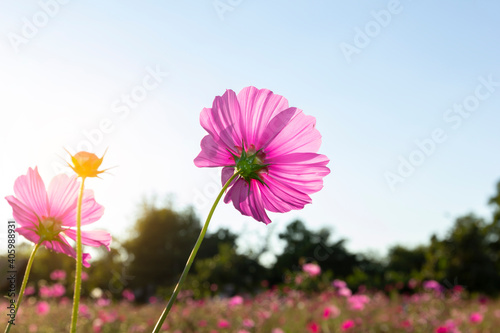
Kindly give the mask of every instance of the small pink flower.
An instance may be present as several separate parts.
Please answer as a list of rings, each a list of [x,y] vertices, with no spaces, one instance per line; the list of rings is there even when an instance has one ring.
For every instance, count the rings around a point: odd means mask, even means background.
[[[102,298],[97,299],[96,304],[99,307],[103,307],[108,306],[111,302],[111,300],[106,298],[104,298],[100,297]]]
[[[156,304],[158,301],[157,297],[153,296],[152,296],[147,300],[149,300],[149,304]]]
[[[51,298],[52,296],[52,289],[48,286],[44,285],[39,288],[39,296],[43,298]]]
[[[43,315],[41,316],[48,314],[50,310],[50,305],[45,301],[40,301],[37,303],[37,307],[36,311],[38,315]]]
[[[274,328],[272,331],[272,333],[286,333],[280,328]]]
[[[125,289],[122,293],[122,297],[126,300],[130,302],[133,302],[135,300],[135,296],[133,292],[131,290],[127,289]]]
[[[217,327],[220,328],[230,328],[231,325],[230,324],[227,320],[221,319],[218,322]]]
[[[57,297],[55,298],[61,297],[65,294],[66,290],[64,286],[62,284],[58,283],[52,286],[51,291],[52,297]]]
[[[71,228],[76,227],[76,211],[79,183],[76,176],[70,177],[64,174],[54,177],[46,191],[44,183],[36,169],[29,168],[27,175],[18,177],[14,185],[14,192],[16,196],[7,196],[6,199],[13,209],[13,216],[20,227],[16,228],[17,232],[36,244],[40,242],[48,249],[76,258],[76,251],[68,242],[66,237],[76,240],[76,230]],[[103,214],[104,208],[95,201],[92,190],[84,190],[81,217],[82,226],[96,222]],[[111,242],[111,235],[104,231],[82,231],[82,244],[97,247],[104,245],[108,250]],[[91,256],[87,253],[83,253],[83,266],[90,267],[88,260]]]
[[[351,290],[348,288],[342,288],[338,290],[338,295],[342,296],[347,298],[351,296],[352,294]]]
[[[475,312],[470,315],[469,319],[471,323],[479,323],[483,321],[483,316],[482,314],[478,312]]]
[[[237,295],[233,297],[229,300],[229,305],[232,306],[240,305],[244,303],[243,297]]]
[[[341,329],[342,331],[346,331],[350,329],[355,326],[355,324],[353,320],[348,320],[344,321],[341,325]]]
[[[449,331],[447,327],[445,326],[441,326],[435,329],[437,330],[434,332],[439,333],[449,333]]]
[[[347,283],[344,281],[337,279],[335,279],[332,284],[335,288],[340,289],[347,288]]]
[[[341,311],[340,310],[337,306],[333,305],[326,307],[323,312],[323,318],[326,319],[331,318],[335,318],[339,316]]]
[[[50,274],[50,278],[53,280],[64,280],[66,277],[66,272],[63,270],[55,270]]]
[[[440,283],[434,280],[427,280],[429,281],[425,281],[423,284],[424,289],[431,290],[433,290],[437,292],[441,292],[443,289],[443,288]]]
[[[35,324],[30,324],[29,327],[29,333],[34,333],[38,332],[38,326]]]
[[[90,311],[88,306],[82,303],[80,303],[79,306],[79,314],[84,317],[89,318],[91,317]]]
[[[200,124],[209,133],[201,141],[201,151],[194,161],[197,167],[223,167],[221,180],[224,185],[236,172],[239,176],[232,183],[224,199],[225,203],[233,202],[234,207],[242,213],[266,224],[271,222],[266,211],[285,213],[289,211],[301,209],[312,201],[309,195],[319,191],[323,186],[323,178],[331,172],[327,166],[329,159],[324,155],[316,154],[321,144],[321,136],[315,125],[315,118],[304,114],[300,109],[288,106],[288,102],[285,98],[266,89],[258,89],[254,87],[246,87],[237,94],[229,89],[221,96],[216,97],[211,108],[203,108],[200,117]]]
[[[255,326],[255,322],[252,320],[247,318],[245,319],[244,319],[242,323],[244,327],[251,328]]]
[[[88,275],[85,271],[82,271],[81,277],[82,281],[84,281],[88,280],[89,276]]]
[[[319,331],[319,325],[316,323],[314,322],[312,322],[307,325],[308,332],[313,333],[318,333]]]
[[[309,264],[304,264],[302,267],[303,271],[307,273],[309,276],[314,277],[320,274],[321,274],[321,269],[319,265],[312,263],[307,263]]]
[[[35,292],[35,288],[32,286],[27,286],[24,293],[25,296],[29,296],[34,294]]]

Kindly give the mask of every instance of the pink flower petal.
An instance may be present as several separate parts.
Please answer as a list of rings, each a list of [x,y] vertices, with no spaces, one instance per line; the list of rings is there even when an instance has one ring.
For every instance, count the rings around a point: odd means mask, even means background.
[[[5,198],[11,206],[13,210],[13,216],[16,222],[25,227],[29,227],[34,226],[38,223],[38,219],[34,212],[19,200],[13,196],[7,196]]]
[[[213,138],[216,143],[226,146],[224,147],[232,150],[236,146],[240,146],[242,141],[242,134],[240,128],[240,107],[235,93],[231,90],[227,90],[223,96],[217,96],[214,100],[213,105],[211,109],[207,108],[203,109],[200,115],[200,122],[202,126]]]
[[[228,150],[223,149],[223,147],[215,142],[212,136],[208,135],[202,139],[201,144],[202,151],[199,154],[195,159],[194,162],[197,167],[217,167],[230,165],[235,163],[234,160]]]
[[[254,180],[251,181],[251,191],[249,191],[249,185],[244,179],[238,179],[226,194],[224,201],[228,203],[232,201],[235,208],[240,211],[243,215],[250,216],[266,224],[272,223],[265,211],[261,195],[261,187],[265,186]]]
[[[27,239],[36,244],[37,243],[39,242],[40,238],[40,236],[34,231],[30,228],[22,227],[17,227],[16,230],[19,234],[23,236]]]
[[[262,89],[260,90],[254,87],[246,87],[239,92],[237,97],[241,110],[241,117],[243,122],[241,126],[243,130],[243,138],[248,145],[252,144],[257,145],[261,137],[265,133],[267,126],[271,120],[275,116],[280,112],[288,108],[288,101],[282,96],[274,94],[269,89]]]
[[[29,167],[27,175],[24,175],[17,178],[14,185],[14,192],[17,198],[24,204],[32,209],[40,218],[49,214],[47,193],[46,192],[45,185],[38,172],[37,167],[34,170]]]
[[[82,201],[82,206],[81,225],[87,225],[95,222],[101,218],[104,212],[104,207],[95,201],[93,191],[89,189],[85,190]],[[76,226],[76,204],[75,209],[70,210],[60,217],[61,222],[62,220],[62,225],[67,226]]]
[[[82,244],[91,246],[96,247],[105,246],[109,252],[112,238],[109,232],[101,230],[85,231],[81,230],[82,238]],[[76,230],[70,229],[63,231],[68,237],[76,241]]]
[[[315,127],[316,119],[311,116],[307,116],[301,111],[295,115],[295,116],[290,122],[268,145],[266,149],[267,157],[271,158],[292,153],[313,153],[317,152],[321,144],[321,136],[319,132]]]
[[[80,184],[77,180],[77,176],[70,177],[64,174],[60,174],[53,178],[49,185],[48,192],[48,197],[50,208],[50,215],[55,217],[67,215],[71,210],[76,210],[77,201]]]

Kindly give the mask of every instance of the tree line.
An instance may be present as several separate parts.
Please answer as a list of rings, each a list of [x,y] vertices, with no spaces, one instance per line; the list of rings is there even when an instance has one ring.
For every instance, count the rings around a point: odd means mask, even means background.
[[[269,287],[287,284],[290,276],[301,270],[301,265],[310,261],[319,264],[326,280],[340,279],[345,280],[353,290],[362,286],[369,289],[411,291],[406,287],[409,281],[437,280],[446,288],[452,288],[458,285],[469,292],[497,296],[500,291],[500,181],[495,194],[488,202],[494,210],[491,219],[481,218],[471,213],[456,219],[453,225],[443,237],[433,235],[427,244],[411,248],[402,245],[392,246],[384,259],[367,254],[350,252],[345,245],[346,239],[334,240],[330,229],[311,230],[300,220],[292,221],[278,236],[284,244],[284,251],[277,255],[273,264],[264,265],[260,257],[270,247],[266,245],[259,251],[241,253],[237,251],[236,242],[239,236],[226,229],[220,229],[207,235],[196,258],[185,289],[196,297],[201,297],[218,294],[230,296],[239,293],[254,293]],[[167,297],[180,276],[190,252],[201,230],[201,223],[192,209],[177,211],[170,206],[161,207],[145,203],[130,235],[124,242],[116,242],[110,252],[103,249],[87,271],[88,279],[84,284],[83,294],[88,295],[97,287],[108,297],[119,298],[125,289],[133,291],[138,301],[146,301],[154,295]],[[45,250],[38,253],[30,277],[30,281],[41,281],[37,287],[50,282],[48,278],[53,270],[62,269],[73,277],[74,259]],[[23,266],[31,250],[29,244],[18,247],[18,282],[22,279]],[[2,295],[8,288],[3,280],[0,285]],[[69,278],[67,292],[71,293],[72,282]],[[7,263],[7,258],[3,255],[0,262]],[[5,272],[2,263],[2,277]]]

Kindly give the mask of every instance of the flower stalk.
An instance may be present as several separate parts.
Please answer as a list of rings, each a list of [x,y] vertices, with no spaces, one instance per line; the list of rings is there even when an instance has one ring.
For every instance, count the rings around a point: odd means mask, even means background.
[[[20,305],[23,298],[24,292],[27,285],[28,280],[33,262],[37,251],[43,241],[42,238],[34,247],[32,252],[29,258],[24,276],[19,294],[19,295],[16,306],[14,312],[14,318],[10,321],[8,323],[5,330],[5,333],[9,333],[11,327],[15,320],[15,316],[16,316]]]
[[[214,212],[222,196],[233,181],[233,180],[239,176],[239,172],[235,172],[225,184],[216,199],[208,215],[204,225],[189,257],[184,269],[178,282],[174,289],[174,290],[165,309],[164,310],[154,328],[153,333],[159,333],[163,324],[169,313],[186,278],[194,260],[203,240]]]
[[[82,266],[83,260],[83,255],[81,237],[81,218],[82,202],[84,190],[84,184],[86,177],[82,177],[82,180],[78,197],[77,210],[76,225],[77,229],[76,250],[76,266],[75,281],[73,301],[73,307],[72,312],[70,332],[75,333],[77,324],[81,289]]]

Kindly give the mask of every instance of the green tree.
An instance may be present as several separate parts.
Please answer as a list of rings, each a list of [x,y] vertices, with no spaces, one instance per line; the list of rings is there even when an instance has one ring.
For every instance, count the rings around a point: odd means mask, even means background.
[[[122,244],[130,256],[128,274],[135,277],[130,281],[128,287],[134,289],[139,300],[145,300],[149,296],[154,294],[159,286],[171,286],[175,284],[183,269],[194,244],[201,230],[200,222],[191,209],[181,212],[174,211],[171,207],[160,208],[144,203],[141,215],[137,221],[133,230],[133,236]]]

